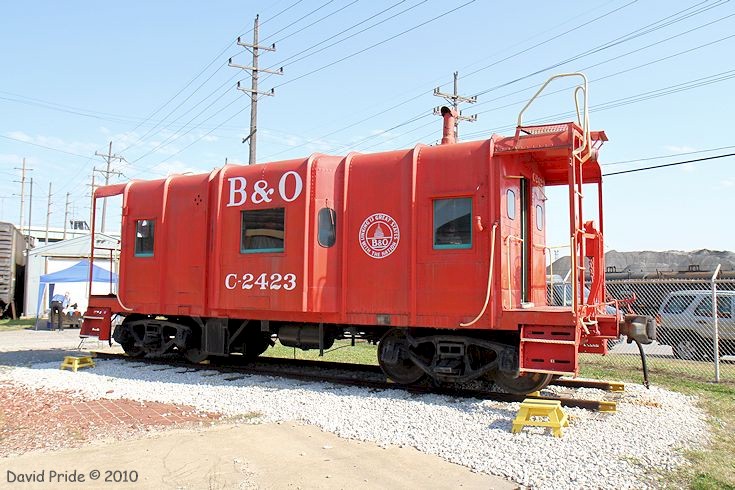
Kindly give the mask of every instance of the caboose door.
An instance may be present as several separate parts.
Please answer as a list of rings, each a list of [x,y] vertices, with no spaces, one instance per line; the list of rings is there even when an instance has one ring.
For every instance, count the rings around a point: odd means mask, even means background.
[[[503,307],[511,309],[533,304],[545,304],[545,260],[544,203],[543,182],[531,164],[526,164],[516,161],[509,161],[504,164],[501,180],[504,191],[501,201],[501,220],[502,258],[503,262],[502,273]]]

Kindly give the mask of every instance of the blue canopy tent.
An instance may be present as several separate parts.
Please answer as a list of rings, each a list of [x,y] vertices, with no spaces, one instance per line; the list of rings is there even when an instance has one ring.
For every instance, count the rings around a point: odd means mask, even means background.
[[[90,264],[88,260],[81,260],[81,261],[66,269],[40,276],[36,316],[37,320],[36,325],[37,329],[40,309],[43,298],[47,285],[50,285],[49,290],[49,297],[53,296],[55,283],[84,282],[89,281],[89,268]],[[117,274],[97,266],[93,264],[92,277],[93,282],[117,283],[118,279]]]

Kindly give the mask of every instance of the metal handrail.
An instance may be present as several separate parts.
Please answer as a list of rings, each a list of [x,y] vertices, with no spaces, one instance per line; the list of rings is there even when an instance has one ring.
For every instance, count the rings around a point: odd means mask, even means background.
[[[583,84],[576,86],[574,92],[574,97],[578,123],[583,130],[583,136],[584,142],[582,146],[574,150],[575,155],[579,154],[589,147],[591,147],[589,125],[588,102],[588,81],[586,76],[580,72],[573,72],[571,73],[564,73],[555,75],[549,78],[538,90],[520,111],[517,122],[517,127],[522,127],[523,115],[528,108],[546,87],[552,81],[559,78],[578,76],[583,79]],[[582,91],[584,100],[583,115],[580,114],[578,93]]]
[[[495,247],[496,235],[496,231],[498,226],[498,222],[493,224],[491,235],[491,247],[488,277],[488,282],[486,292],[486,297],[482,309],[474,319],[466,323],[460,323],[460,327],[467,327],[472,325],[478,321],[484,314],[486,310],[490,300],[494,270]]]

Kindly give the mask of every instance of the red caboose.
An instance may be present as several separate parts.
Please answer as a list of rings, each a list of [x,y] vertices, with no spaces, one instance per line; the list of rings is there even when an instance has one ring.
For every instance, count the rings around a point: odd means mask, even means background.
[[[407,385],[429,376],[440,382],[457,382],[484,376],[515,392],[530,392],[545,386],[554,374],[578,374],[578,352],[605,352],[607,339],[623,333],[646,342],[653,334],[649,319],[604,313],[611,302],[605,295],[602,231],[582,218],[582,184],[597,183],[601,199],[601,175],[596,148],[606,140],[605,133],[588,131],[586,109],[579,122],[525,127],[520,120],[514,136],[462,143],[452,143],[453,114],[445,110],[445,144],[371,154],[325,155],[249,166],[229,165],[202,175],[178,175],[155,181],[137,181],[97,188],[94,199],[123,194],[118,296],[91,297],[83,328],[109,338],[113,314],[125,317],[113,335],[130,356],[178,351],[192,361],[233,354],[256,357],[277,337],[283,345],[306,349],[329,348],[335,339],[357,336],[378,342],[378,361],[389,377]],[[545,187],[568,187],[573,289],[571,306],[548,306],[546,286]]]

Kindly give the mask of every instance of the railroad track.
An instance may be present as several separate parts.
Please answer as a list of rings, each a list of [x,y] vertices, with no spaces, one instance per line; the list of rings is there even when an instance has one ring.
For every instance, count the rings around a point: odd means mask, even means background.
[[[175,358],[132,358],[124,354],[106,353],[93,351],[92,354],[99,359],[112,359],[164,366],[160,370],[184,368],[184,372],[192,372],[204,370],[212,370],[232,376],[222,378],[228,381],[243,379],[250,375],[264,375],[313,382],[319,382],[381,390],[400,390],[415,394],[436,394],[460,398],[469,398],[507,402],[520,402],[529,398],[551,400],[559,400],[564,407],[574,407],[603,412],[615,412],[616,402],[604,400],[591,400],[563,397],[544,396],[536,394],[518,395],[481,389],[455,388],[419,385],[415,386],[405,386],[396,384],[387,380],[378,366],[334,362],[262,357],[251,363],[238,363],[229,358],[221,362],[194,364]],[[552,384],[573,388],[589,387],[612,391],[622,391],[622,384],[600,381],[557,379]],[[328,371],[342,371],[341,375],[329,373]],[[354,374],[346,377],[345,372]],[[356,378],[355,374],[363,376]]]

